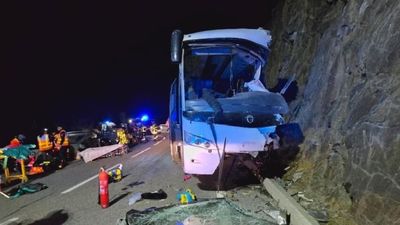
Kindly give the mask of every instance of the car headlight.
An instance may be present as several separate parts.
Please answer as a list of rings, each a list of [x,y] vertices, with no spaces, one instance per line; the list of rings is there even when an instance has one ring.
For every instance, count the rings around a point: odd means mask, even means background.
[[[189,133],[185,131],[184,133],[184,137],[185,143],[198,147],[201,147],[206,149],[210,148],[213,143],[212,141],[202,137]]]

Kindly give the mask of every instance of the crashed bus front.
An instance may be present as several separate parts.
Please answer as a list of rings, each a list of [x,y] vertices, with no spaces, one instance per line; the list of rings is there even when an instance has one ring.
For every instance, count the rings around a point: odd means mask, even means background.
[[[179,52],[172,52],[172,60],[179,63],[179,76],[171,88],[170,115],[170,124],[171,154],[175,160],[181,159],[185,173],[209,175],[214,173],[225,154],[233,154],[246,153],[255,158],[259,152],[267,151],[271,147],[280,148],[280,142],[279,131],[289,129],[282,116],[288,112],[288,106],[281,94],[269,92],[260,80],[263,69],[267,62],[271,38],[268,31],[261,29],[228,29],[222,30],[207,31],[184,35],[180,43],[179,34],[172,40],[181,45],[181,51],[174,45],[172,49]],[[297,145],[299,141],[290,144]],[[291,129],[296,126],[290,125]]]

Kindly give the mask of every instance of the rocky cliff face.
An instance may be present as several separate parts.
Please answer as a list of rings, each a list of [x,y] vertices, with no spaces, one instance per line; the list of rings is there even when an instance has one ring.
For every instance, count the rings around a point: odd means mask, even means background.
[[[329,209],[331,224],[400,224],[400,0],[286,0],[280,1],[270,27],[274,41],[267,71],[267,86],[273,87],[278,78],[286,78],[295,73],[300,89],[297,100],[291,103],[292,114],[289,120],[299,122],[303,128],[306,138],[296,161],[284,179],[291,180],[293,175],[301,173],[303,175],[289,187],[289,191],[304,191],[306,197],[314,199],[307,207],[325,207]]]

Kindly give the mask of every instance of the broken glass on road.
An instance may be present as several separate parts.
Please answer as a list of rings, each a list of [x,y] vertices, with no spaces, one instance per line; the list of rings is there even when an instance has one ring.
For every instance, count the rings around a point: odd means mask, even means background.
[[[240,225],[244,224],[259,225],[270,225],[277,224],[272,218],[269,221],[262,218],[258,218],[256,214],[250,214],[229,201],[224,199],[211,200],[203,201],[187,205],[179,205],[160,208],[152,208],[142,211],[131,210],[126,215],[126,222],[130,225],[174,225],[178,224],[189,225],[205,224],[210,225]]]

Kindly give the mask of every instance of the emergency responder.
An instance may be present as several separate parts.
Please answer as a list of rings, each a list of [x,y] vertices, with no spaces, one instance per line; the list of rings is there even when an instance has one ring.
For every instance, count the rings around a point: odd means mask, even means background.
[[[150,131],[153,136],[153,140],[156,141],[158,138],[159,129],[156,123],[154,122],[156,121],[152,121],[152,124],[150,128]]]
[[[129,141],[128,140],[125,130],[122,128],[118,128],[117,131],[117,135],[118,143],[123,145],[127,145]]]
[[[20,134],[19,135],[15,137],[11,140],[9,146],[8,144],[7,148],[13,148],[18,147],[23,144],[23,143],[26,138],[24,135]]]
[[[10,148],[15,148],[21,146],[26,138],[24,135],[20,134],[17,136],[16,136],[11,140],[9,145],[5,147]],[[19,167],[18,164],[19,162],[20,161],[13,158],[11,156],[8,161],[8,165],[7,165],[9,169],[13,171],[17,171]]]
[[[67,133],[61,126],[57,126],[57,131],[54,137],[54,141],[55,147],[54,145],[55,152],[56,150],[58,154],[57,154],[59,162],[58,167],[59,169],[63,168],[66,164],[66,155],[69,145],[69,140],[67,134]]]
[[[31,175],[41,173],[45,172],[44,171],[44,166],[47,171],[48,169],[52,159],[53,151],[52,151],[54,146],[52,140],[50,140],[50,135],[48,134],[48,130],[49,129],[45,128],[43,130],[43,134],[38,136],[37,137],[38,144],[38,148],[40,152],[36,157],[30,158],[31,159],[27,167],[31,167],[29,174]]]
[[[53,149],[53,145],[50,139],[47,128],[44,128],[43,133],[43,134],[37,137],[39,151],[43,152],[48,151],[52,149]]]

